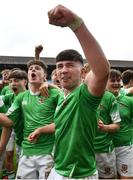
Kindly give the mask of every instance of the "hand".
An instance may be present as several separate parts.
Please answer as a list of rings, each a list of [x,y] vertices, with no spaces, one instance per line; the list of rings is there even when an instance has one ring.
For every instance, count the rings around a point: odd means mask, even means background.
[[[48,87],[48,83],[46,82],[45,82],[40,86],[39,90],[41,95],[47,98],[49,97]]]
[[[40,133],[39,128],[37,129],[28,136],[28,141],[32,143],[35,143],[38,139],[40,135]]]
[[[43,46],[41,45],[37,46],[35,48],[35,59],[38,60],[40,59],[40,53],[42,52],[43,48]]]
[[[102,120],[99,120],[98,123],[98,128],[101,129],[104,127],[104,124]]]
[[[99,120],[98,123],[98,127],[101,131],[106,132],[108,132],[108,125],[105,125],[102,120]]]
[[[60,90],[60,88],[56,85],[51,83],[47,85],[49,86],[47,87],[54,88]]]
[[[49,25],[50,24],[63,27],[69,26],[73,21],[74,23],[75,18],[76,20],[77,15],[72,12],[72,11],[65,7],[61,5],[59,5],[57,6],[48,12],[49,21]]]

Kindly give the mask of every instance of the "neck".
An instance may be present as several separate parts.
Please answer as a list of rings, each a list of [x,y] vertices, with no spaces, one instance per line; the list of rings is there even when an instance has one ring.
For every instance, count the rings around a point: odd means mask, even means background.
[[[29,85],[29,89],[34,93],[39,92],[40,85],[30,84]]]
[[[17,95],[22,92],[26,91],[26,88],[25,87],[21,89],[20,88],[19,92],[14,93],[16,92],[13,93],[16,95]]]
[[[78,87],[79,87],[81,83],[80,83],[76,86],[75,86],[68,88],[64,88],[64,93],[66,97],[68,94],[69,94]]]
[[[63,89],[65,95],[66,97],[69,93],[73,92],[67,89]]]

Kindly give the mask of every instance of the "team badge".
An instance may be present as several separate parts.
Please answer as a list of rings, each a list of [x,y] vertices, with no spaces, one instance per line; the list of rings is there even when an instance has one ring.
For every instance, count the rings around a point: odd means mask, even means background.
[[[123,173],[127,173],[128,171],[128,165],[124,164],[122,164],[121,169],[121,170]]]
[[[45,100],[45,98],[44,97],[40,97],[38,100],[40,104],[43,104]]]
[[[105,167],[105,174],[111,174],[111,168],[109,167]]]

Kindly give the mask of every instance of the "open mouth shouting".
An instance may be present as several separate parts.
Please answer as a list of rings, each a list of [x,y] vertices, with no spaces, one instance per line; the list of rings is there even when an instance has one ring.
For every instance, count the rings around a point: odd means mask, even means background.
[[[36,79],[36,75],[33,71],[31,74],[31,79],[34,80]]]
[[[12,91],[15,92],[19,91],[18,90],[18,88],[16,87],[12,87]]]

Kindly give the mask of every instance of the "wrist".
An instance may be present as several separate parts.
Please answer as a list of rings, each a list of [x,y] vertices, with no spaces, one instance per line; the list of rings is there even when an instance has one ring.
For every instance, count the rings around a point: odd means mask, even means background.
[[[80,27],[83,23],[82,17],[81,19],[79,16],[76,16],[73,22],[68,25],[69,28],[73,31],[74,31]]]

